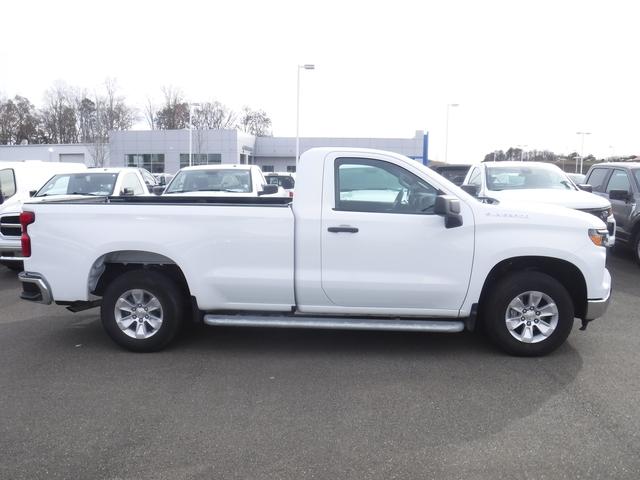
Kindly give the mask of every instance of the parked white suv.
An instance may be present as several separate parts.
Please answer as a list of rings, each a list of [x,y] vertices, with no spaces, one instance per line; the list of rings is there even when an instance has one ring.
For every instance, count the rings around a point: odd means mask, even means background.
[[[0,162],[0,264],[15,270],[20,270],[22,266],[21,262],[14,257],[20,256],[20,230],[19,217],[23,202],[29,199],[33,192],[39,189],[49,178],[58,173],[87,171],[85,164],[58,162],[35,161],[11,162]]]
[[[542,203],[565,207],[589,213],[598,217],[606,224],[610,237],[608,246],[613,246],[615,242],[616,221],[609,201],[590,192],[590,186],[577,185],[558,166],[540,162],[485,162],[471,167],[463,183],[463,189],[476,196],[495,199],[501,201],[529,203]]]

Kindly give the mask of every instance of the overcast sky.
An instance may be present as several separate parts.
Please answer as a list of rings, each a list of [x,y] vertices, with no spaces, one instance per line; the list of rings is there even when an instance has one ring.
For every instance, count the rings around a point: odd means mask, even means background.
[[[559,152],[581,151],[577,130],[594,132],[585,141],[585,155],[640,154],[640,6],[632,1],[414,1],[214,1],[38,1],[2,2],[0,38],[0,96],[24,95],[40,105],[44,91],[56,80],[94,90],[108,77],[115,77],[128,100],[142,108],[148,97],[160,99],[162,85],[179,86],[192,102],[216,99],[236,109],[246,105],[266,110],[273,120],[274,136],[295,136],[296,67],[300,63],[316,63],[316,71],[302,71],[301,136],[412,137],[418,128],[430,131],[430,158],[443,160],[447,103],[460,103],[450,111],[449,162],[478,161],[487,152],[519,144]]]

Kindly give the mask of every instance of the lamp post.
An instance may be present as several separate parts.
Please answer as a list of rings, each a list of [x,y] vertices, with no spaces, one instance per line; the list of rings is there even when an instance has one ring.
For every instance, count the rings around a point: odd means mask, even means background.
[[[584,173],[583,172],[583,168],[584,150],[584,139],[586,135],[591,135],[591,132],[576,132],[577,135],[581,135],[581,147],[580,168],[580,174]],[[577,164],[576,166],[576,171],[577,169]]]
[[[445,160],[444,158],[445,163],[447,163],[448,155],[448,149],[449,127],[449,112],[451,107],[457,107],[460,105],[455,103],[450,103],[448,104],[447,105],[446,120],[445,141]]]
[[[200,103],[190,103],[189,106],[189,166],[192,166],[192,132],[193,128],[192,119],[192,113],[193,107],[200,107]]]
[[[300,74],[301,70],[315,70],[315,64],[304,64],[297,66],[297,89],[296,112],[296,153],[295,157],[296,169],[297,170],[298,163],[300,154],[299,151],[299,128],[300,106]]]
[[[520,161],[521,161],[522,163],[523,159],[524,148],[528,147],[528,145],[516,145],[517,147],[521,149]]]

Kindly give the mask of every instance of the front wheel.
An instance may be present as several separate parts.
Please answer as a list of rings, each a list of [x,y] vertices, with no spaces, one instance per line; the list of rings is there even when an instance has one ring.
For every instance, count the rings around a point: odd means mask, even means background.
[[[529,271],[510,275],[504,278],[492,289],[482,310],[483,324],[490,339],[500,348],[510,354],[518,356],[540,356],[551,352],[564,343],[571,331],[574,321],[574,308],[572,299],[564,286],[551,276],[536,271]]]
[[[179,330],[183,305],[183,293],[173,280],[158,272],[146,270],[136,270],[123,274],[115,279],[107,288],[104,294],[101,309],[101,317],[104,329],[114,342],[128,350],[139,352],[148,352],[160,350],[170,343]]]

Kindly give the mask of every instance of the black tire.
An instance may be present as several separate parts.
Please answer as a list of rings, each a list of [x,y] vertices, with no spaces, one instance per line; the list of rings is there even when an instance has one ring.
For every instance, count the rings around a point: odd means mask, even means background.
[[[526,271],[509,275],[503,278],[493,287],[482,309],[482,322],[487,335],[494,344],[507,353],[516,356],[541,356],[552,352],[565,342],[572,329],[574,321],[574,307],[572,299],[565,287],[554,278],[543,273],[532,271]],[[551,334],[536,343],[526,343],[514,337],[507,327],[505,318],[510,302],[517,297],[529,291],[541,292],[550,297],[557,307],[558,313],[557,325]],[[533,325],[534,332],[542,332]]]
[[[171,342],[179,331],[182,322],[184,301],[184,294],[181,288],[169,277],[159,272],[147,270],[135,270],[123,274],[111,282],[104,293],[101,308],[101,318],[104,329],[114,342],[125,349],[136,352],[149,352],[161,350]],[[133,338],[118,326],[116,318],[116,301],[128,291],[137,289],[146,291],[156,297],[162,309],[161,315],[162,321],[160,326],[156,329],[151,329],[149,324],[144,325],[154,332],[147,338]],[[140,323],[143,320],[135,320]]]
[[[24,269],[24,263],[21,261],[17,262],[3,262],[2,264],[8,268],[9,269],[15,272],[22,272]]]

